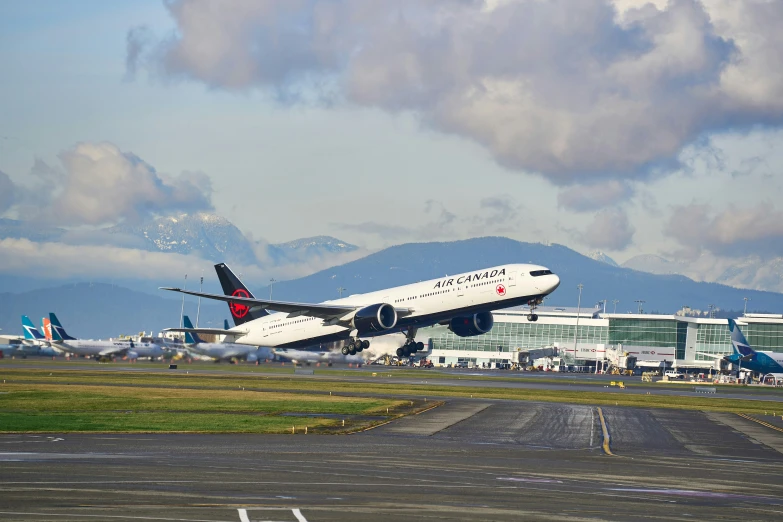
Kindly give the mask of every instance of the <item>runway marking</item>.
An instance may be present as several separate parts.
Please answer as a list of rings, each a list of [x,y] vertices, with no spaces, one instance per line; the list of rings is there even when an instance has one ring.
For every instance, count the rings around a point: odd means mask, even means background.
[[[593,414],[593,409],[591,406],[591,425],[590,440],[589,447],[591,448],[593,447],[594,435],[594,428],[595,426]]]
[[[88,514],[78,513],[71,513],[67,514],[61,513],[20,512],[6,511],[0,511],[0,514],[35,516],[44,516],[49,517],[53,516],[70,517],[78,516],[79,517],[122,519],[145,520],[155,520],[181,522],[222,522],[224,521],[201,519],[188,519],[178,518],[156,517],[133,516],[127,515]]]
[[[294,516],[298,522],[308,522],[306,518],[302,514],[299,508],[291,510]],[[250,520],[247,513],[247,509],[237,508],[239,514],[240,522],[250,522]],[[270,508],[272,509],[279,510],[279,508]],[[260,508],[261,511],[266,508]]]
[[[610,437],[603,413],[601,408],[599,406],[597,409],[602,428],[603,438],[602,448],[607,455],[614,456],[610,448]]]
[[[743,418],[757,423],[764,426],[783,433],[783,429],[779,427],[766,422],[755,418],[750,416],[743,413],[737,413],[737,415]]]

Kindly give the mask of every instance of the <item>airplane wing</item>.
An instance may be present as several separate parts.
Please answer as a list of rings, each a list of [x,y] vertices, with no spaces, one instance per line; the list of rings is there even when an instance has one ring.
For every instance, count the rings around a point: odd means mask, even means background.
[[[181,332],[185,332],[201,334],[222,335],[226,335],[241,336],[247,334],[248,330],[230,330],[214,328],[183,328],[176,327],[172,328],[166,328],[162,331]]]
[[[341,305],[335,304],[319,304],[276,301],[243,297],[222,295],[189,291],[172,287],[159,287],[163,290],[172,291],[246,306],[250,309],[270,309],[287,313],[289,318],[303,316],[316,317],[328,320],[337,320],[364,306]],[[411,309],[396,309],[398,316],[410,315]]]
[[[107,356],[116,355],[125,355],[129,351],[130,347],[114,347],[110,348],[107,348],[98,353],[103,357]]]

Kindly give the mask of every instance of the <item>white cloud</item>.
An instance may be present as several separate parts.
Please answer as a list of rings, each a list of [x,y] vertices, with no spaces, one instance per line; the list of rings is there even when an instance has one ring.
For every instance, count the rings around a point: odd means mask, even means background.
[[[1,171],[0,172],[0,215],[10,208],[15,201],[15,186],[13,182],[7,174]]]
[[[581,242],[592,248],[618,251],[623,250],[629,246],[633,238],[635,230],[631,224],[625,211],[621,209],[609,209],[596,213],[591,223],[580,233],[578,237]]]
[[[783,211],[778,209],[771,202],[759,202],[750,207],[739,206],[732,204],[720,211],[716,211],[708,204],[693,204],[674,207],[665,229],[666,233],[677,240],[686,250],[690,250],[693,256],[699,254],[701,249],[705,249],[715,254],[734,258],[755,255],[765,258],[783,256]]]
[[[620,203],[632,196],[634,192],[632,187],[626,182],[618,180],[606,180],[588,185],[577,185],[561,190],[558,195],[558,206],[576,212],[588,212],[598,210],[608,206]]]
[[[316,89],[331,101],[341,96],[346,102],[393,112],[412,111],[432,128],[470,138],[486,147],[498,162],[511,168],[541,173],[556,184],[565,185],[595,178],[644,177],[676,167],[682,148],[707,134],[759,124],[780,125],[783,120],[783,35],[783,3],[758,0],[680,0],[648,2],[633,0],[582,0],[455,2],[449,0],[380,2],[362,0],[298,1],[248,0],[232,2],[230,10],[218,2],[196,0],[166,3],[177,30],[150,47],[150,53],[137,57],[147,37],[128,47],[129,72],[140,62],[163,77],[194,79],[213,87],[233,90],[266,89],[290,101]]]

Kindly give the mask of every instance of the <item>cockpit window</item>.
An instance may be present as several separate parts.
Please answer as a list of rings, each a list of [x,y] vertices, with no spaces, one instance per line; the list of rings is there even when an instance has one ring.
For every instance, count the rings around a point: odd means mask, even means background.
[[[530,274],[531,276],[535,277],[552,274],[553,273],[549,270],[538,270],[534,271],[531,271]]]

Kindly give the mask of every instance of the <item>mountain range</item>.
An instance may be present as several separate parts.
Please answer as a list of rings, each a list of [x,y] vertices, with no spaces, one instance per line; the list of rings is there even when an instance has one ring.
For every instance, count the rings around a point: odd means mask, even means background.
[[[651,312],[673,313],[686,305],[695,309],[706,309],[711,304],[720,309],[742,309],[744,296],[751,299],[752,309],[780,313],[783,309],[783,294],[750,290],[742,290],[714,283],[697,282],[680,275],[656,275],[616,266],[584,256],[564,246],[555,244],[524,243],[501,237],[487,237],[453,242],[404,244],[388,248],[354,261],[320,271],[306,277],[274,284],[274,299],[312,303],[337,298],[342,287],[343,296],[371,291],[507,263],[533,263],[547,266],[561,277],[561,286],[545,301],[547,305],[576,306],[578,294],[577,285],[583,284],[581,305],[590,309],[600,300],[609,299],[608,311],[612,311],[612,300],[618,300],[617,313],[637,310],[636,300],[644,300],[644,309]],[[19,332],[19,315],[25,313],[34,318],[51,311],[57,312],[73,332],[86,336],[103,337],[143,330],[156,330],[178,324],[180,300],[164,292],[151,295],[137,291],[141,288],[152,289],[150,281],[134,285],[134,290],[103,284],[78,284],[12,294],[0,294],[0,327],[7,332]],[[220,324],[228,315],[226,306],[202,300],[202,324]],[[258,296],[267,296],[270,287],[248,279],[245,284]],[[195,316],[196,298],[186,297],[186,311]],[[214,275],[208,274],[204,290],[215,291]]]

